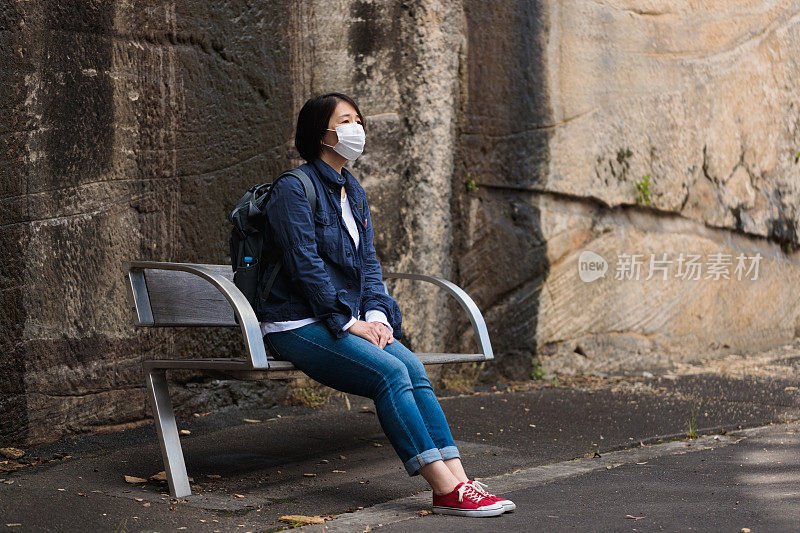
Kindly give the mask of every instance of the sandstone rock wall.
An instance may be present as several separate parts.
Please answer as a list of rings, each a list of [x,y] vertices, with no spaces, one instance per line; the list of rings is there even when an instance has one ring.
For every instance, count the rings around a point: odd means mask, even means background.
[[[800,6],[798,2],[579,1],[573,2],[507,2],[489,13],[482,4],[465,2],[469,40],[469,99],[460,142],[462,173],[479,174],[478,191],[466,195],[461,245],[456,254],[460,277],[491,321],[501,357],[491,366],[502,374],[519,376],[531,364],[529,354],[537,352],[545,370],[602,372],[631,370],[714,352],[745,352],[782,343],[797,335],[800,313],[793,287],[798,280],[797,234],[800,175],[798,132],[798,65]],[[607,261],[606,277],[583,283],[578,274],[579,255],[588,249]],[[702,271],[698,280],[677,275],[680,257],[699,256]],[[641,278],[627,279],[620,275],[625,254],[639,255]],[[762,257],[756,279],[736,277],[738,255],[748,268],[757,254]],[[647,280],[650,258],[668,260],[665,280],[661,272]],[[725,275],[707,271],[713,261],[728,261]],[[649,202],[636,199],[647,178]]]
[[[121,262],[132,258],[224,264],[227,258],[228,212],[243,190],[299,163],[292,148],[294,122],[301,104],[310,96],[335,89],[353,95],[367,117],[367,148],[351,168],[368,192],[375,220],[377,249],[385,270],[424,272],[452,279],[473,296],[487,319],[497,359],[483,377],[526,379],[539,356],[547,370],[605,372],[653,365],[715,351],[746,351],[785,342],[797,332],[798,171],[799,3],[795,1],[660,2],[656,1],[297,0],[281,2],[16,2],[0,4],[0,384],[0,442],[19,444],[48,441],[66,434],[142,423],[149,418],[141,372],[142,358],[241,354],[237,331],[216,329],[134,330],[126,307]],[[417,350],[473,351],[474,343],[460,308],[434,288],[404,280],[387,283],[403,308],[406,344]],[[623,253],[676,257],[680,254],[762,254],[758,280],[615,279],[616,260]],[[171,373],[178,415],[228,405],[276,402],[282,393],[281,384],[218,382],[187,372]],[[607,277],[584,283],[578,276],[578,256],[589,249],[608,261]],[[636,186],[648,176],[650,202],[637,202]]]
[[[377,248],[386,270],[402,269],[451,276],[452,235],[449,211],[456,133],[459,57],[464,55],[464,31],[459,2],[309,1],[286,2],[68,2],[5,3],[0,8],[3,138],[0,225],[2,232],[2,366],[0,408],[0,440],[16,443],[43,442],[65,434],[139,424],[149,416],[141,372],[142,358],[242,354],[236,331],[209,328],[167,331],[133,329],[126,304],[121,262],[128,259],[223,263],[227,261],[229,225],[225,217],[245,189],[301,162],[292,150],[296,114],[307,97],[334,89],[354,95],[367,116],[369,137],[366,153],[352,168],[372,199]],[[188,372],[175,372],[173,393],[179,414],[237,403],[269,403],[281,396],[282,386],[266,383],[195,384],[208,379]],[[449,309],[441,294],[414,283],[390,285],[391,289],[418,305],[405,311],[408,342],[442,350]]]
[[[134,331],[126,302],[121,262],[133,258],[173,261],[223,263],[226,255],[226,216],[234,196],[260,178],[282,169],[293,124],[280,118],[291,113],[291,76],[275,74],[288,69],[291,48],[282,35],[289,23],[282,7],[268,2],[255,11],[244,2],[225,4],[194,2],[17,2],[3,4],[3,81],[15,98],[3,100],[3,112],[13,126],[3,136],[11,148],[2,170],[3,263],[10,267],[4,281],[4,317],[11,318],[3,333],[4,363],[13,367],[2,375],[4,393],[0,410],[3,438],[18,442],[42,442],[64,434],[140,423],[148,414],[140,366],[143,358],[210,354],[214,352],[237,354],[242,344],[227,330]]]
[[[552,365],[601,370],[643,366],[712,351],[749,351],[782,343],[794,336],[800,322],[798,299],[791,288],[800,280],[796,253],[800,180],[798,124],[800,117],[800,15],[798,2],[646,2],[618,1],[553,3],[548,18],[551,26],[547,73],[554,127],[543,195],[535,199],[542,210],[551,268],[539,306],[538,341],[557,353]],[[591,284],[576,281],[576,256],[587,248],[614,262],[621,252],[676,261],[681,254],[698,254],[706,267],[716,253],[731,261],[728,281],[703,270],[700,280],[676,278],[678,263],[669,264],[668,279],[616,280],[612,275]],[[750,257],[763,255],[757,279],[734,277],[737,256]],[[649,176],[652,203],[636,209],[636,182]]]

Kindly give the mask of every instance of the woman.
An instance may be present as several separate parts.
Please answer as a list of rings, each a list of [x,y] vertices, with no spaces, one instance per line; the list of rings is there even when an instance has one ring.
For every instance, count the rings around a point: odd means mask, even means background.
[[[354,100],[342,93],[328,93],[309,99],[298,114],[295,147],[306,162],[299,167],[311,178],[317,197],[317,208],[313,214],[301,181],[289,175],[275,182],[266,209],[268,214],[267,249],[277,248],[282,252],[283,268],[279,270],[269,294],[258,300],[257,312],[267,348],[275,357],[286,360],[315,380],[337,390],[373,399],[380,423],[410,476],[421,474],[433,488],[433,512],[469,516],[494,516],[515,508],[513,503],[486,492],[484,485],[467,478],[443,412],[420,360],[397,339],[401,338],[401,314],[396,301],[387,293],[373,243],[373,228],[364,190],[355,178],[343,165],[361,155],[365,143],[364,120]],[[263,280],[270,279],[276,264],[266,264]]]

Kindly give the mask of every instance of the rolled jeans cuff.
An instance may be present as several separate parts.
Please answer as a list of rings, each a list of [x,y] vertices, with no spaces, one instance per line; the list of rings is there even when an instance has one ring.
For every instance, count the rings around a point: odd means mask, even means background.
[[[412,476],[419,474],[418,470],[423,466],[434,461],[443,459],[441,451],[433,447],[432,449],[426,450],[406,461],[404,465],[409,475]]]
[[[460,453],[456,446],[447,446],[440,449],[440,451],[443,460],[446,460],[456,458],[460,458]]]

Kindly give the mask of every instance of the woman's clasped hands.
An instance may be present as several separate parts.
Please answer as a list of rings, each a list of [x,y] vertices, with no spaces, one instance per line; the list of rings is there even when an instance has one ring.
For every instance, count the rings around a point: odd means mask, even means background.
[[[392,343],[394,339],[393,335],[385,325],[379,322],[368,322],[360,320],[356,320],[348,329],[348,331],[369,341],[383,349],[388,343]]]

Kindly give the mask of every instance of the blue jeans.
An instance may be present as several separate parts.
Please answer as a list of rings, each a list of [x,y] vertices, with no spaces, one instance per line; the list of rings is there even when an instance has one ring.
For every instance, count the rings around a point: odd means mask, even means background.
[[[353,333],[337,340],[322,322],[316,322],[294,329],[270,333],[264,336],[265,344],[274,357],[292,362],[300,370],[313,379],[329,387],[373,400],[380,424],[410,476],[417,475],[419,468],[433,461],[461,457],[454,442],[446,419],[422,364],[417,356],[396,339],[382,348]]]

